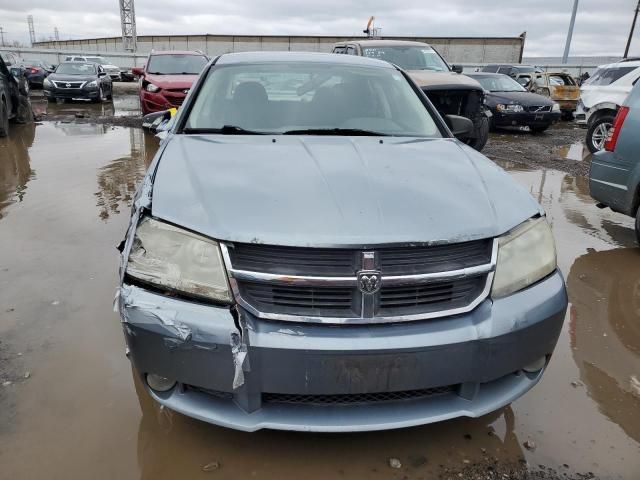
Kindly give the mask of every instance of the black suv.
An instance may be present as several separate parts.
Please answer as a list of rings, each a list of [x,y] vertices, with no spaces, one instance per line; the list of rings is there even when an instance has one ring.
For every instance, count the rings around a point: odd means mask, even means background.
[[[30,103],[28,97],[28,86],[26,80],[23,76],[16,77],[6,65],[2,56],[0,56],[0,137],[8,136],[9,120],[13,120],[19,123],[27,123],[32,117],[32,112]]]

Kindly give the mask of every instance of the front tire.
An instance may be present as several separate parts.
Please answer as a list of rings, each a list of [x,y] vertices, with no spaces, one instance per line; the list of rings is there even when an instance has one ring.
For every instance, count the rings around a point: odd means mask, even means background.
[[[473,148],[478,151],[481,151],[487,143],[489,135],[490,125],[489,119],[484,115],[483,115],[480,121],[475,124],[475,136],[472,138],[465,139],[465,143]]]
[[[590,125],[587,131],[586,140],[587,147],[592,154],[604,149],[604,145],[609,131],[613,124],[614,119],[614,115],[610,113],[606,113],[595,119]]]

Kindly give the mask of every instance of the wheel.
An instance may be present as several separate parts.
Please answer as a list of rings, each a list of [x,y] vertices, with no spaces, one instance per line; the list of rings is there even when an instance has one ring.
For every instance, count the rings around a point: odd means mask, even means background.
[[[23,124],[33,121],[33,111],[28,97],[24,96],[20,96],[18,105],[17,112],[15,119],[16,123]]]
[[[2,100],[0,100],[0,137],[4,137],[8,136],[9,130],[9,124],[8,111],[5,102]]]
[[[104,99],[104,93],[102,87],[100,85],[97,98],[92,101],[95,103],[101,103]]]
[[[610,113],[606,113],[601,115],[592,122],[587,131],[586,140],[587,147],[591,153],[595,153],[603,149],[608,134],[614,120],[614,115]]]
[[[473,148],[478,151],[481,151],[486,144],[488,140],[490,127],[489,120],[484,114],[480,121],[475,124],[475,130],[474,128],[475,136],[472,138],[465,139],[465,143]]]
[[[534,133],[540,133],[546,131],[549,127],[549,125],[545,125],[543,126],[539,126],[531,127],[531,131]]]

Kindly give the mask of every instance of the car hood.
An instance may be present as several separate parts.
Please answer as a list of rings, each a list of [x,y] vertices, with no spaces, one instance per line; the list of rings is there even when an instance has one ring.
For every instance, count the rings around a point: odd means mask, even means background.
[[[517,103],[525,106],[538,105],[542,106],[555,104],[554,102],[547,97],[538,94],[527,92],[491,92],[486,94],[487,103],[493,104],[494,105],[500,103],[506,104]]]
[[[407,73],[420,88],[430,89],[441,89],[438,87],[445,87],[457,89],[469,89],[484,90],[479,82],[465,75],[446,71],[410,70]]]
[[[583,85],[580,90],[580,98],[583,104],[587,108],[591,108],[600,104],[621,105],[631,91],[634,86],[628,85],[619,86],[614,84],[606,86],[593,85]]]
[[[70,82],[79,82],[90,81],[94,80],[98,78],[96,74],[90,75],[77,75],[61,74],[51,73],[47,78],[52,81],[65,82],[63,81]]]
[[[189,89],[198,77],[198,75],[155,75],[147,73],[144,79],[164,89]]]
[[[152,196],[152,215],[219,240],[298,246],[358,246],[444,242],[456,242],[498,236],[541,211],[534,199],[501,169],[479,153],[453,139],[385,139],[383,143],[372,137],[280,137],[274,142],[270,136],[221,136],[174,135],[169,137],[156,171]]]

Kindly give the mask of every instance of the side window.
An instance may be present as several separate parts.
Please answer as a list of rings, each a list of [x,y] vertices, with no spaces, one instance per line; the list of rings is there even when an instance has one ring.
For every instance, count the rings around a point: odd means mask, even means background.
[[[83,61],[85,60],[81,57],[75,57],[74,56],[73,61]]]
[[[344,54],[345,52],[345,47],[343,46],[338,46],[333,49],[333,53],[338,54]]]
[[[497,71],[497,73],[506,74],[507,76],[510,72],[511,68],[509,67],[499,67]]]
[[[545,80],[543,76],[541,75],[536,75],[536,79],[535,82],[537,87],[545,87]]]
[[[347,46],[346,54],[347,53],[349,55],[356,55],[356,51],[355,47],[350,45],[351,46]]]

